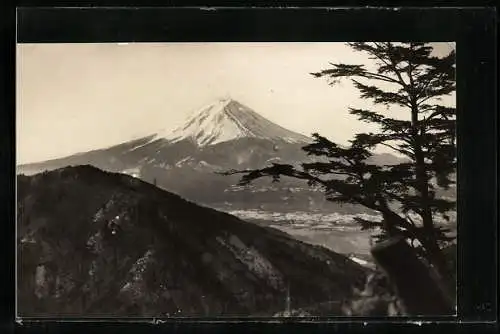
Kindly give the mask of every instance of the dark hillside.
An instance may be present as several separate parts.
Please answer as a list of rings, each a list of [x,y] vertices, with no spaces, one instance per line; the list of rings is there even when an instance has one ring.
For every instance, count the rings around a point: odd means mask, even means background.
[[[147,316],[202,316],[267,314],[272,315],[284,309],[287,287],[289,287],[293,307],[301,307],[313,304],[350,298],[353,285],[363,284],[367,270],[342,255],[297,241],[282,232],[243,221],[233,216],[194,204],[133,177],[105,172],[90,166],[75,166],[30,176],[18,176],[19,310],[22,316],[46,315],[103,316],[124,315]]]

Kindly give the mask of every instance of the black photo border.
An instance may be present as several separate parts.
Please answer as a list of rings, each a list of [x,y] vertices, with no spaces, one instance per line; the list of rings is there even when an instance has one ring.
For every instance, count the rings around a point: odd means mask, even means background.
[[[453,328],[489,323],[489,329],[494,329],[497,318],[497,206],[497,124],[496,11],[492,8],[282,8],[169,8],[165,7],[119,8],[62,8],[24,7],[8,14],[3,22],[1,50],[6,61],[2,66],[1,101],[3,105],[0,122],[1,131],[0,164],[1,185],[0,202],[2,233],[5,239],[1,244],[5,265],[3,291],[8,303],[2,303],[2,328],[14,329],[14,301],[15,265],[14,259],[15,177],[15,43],[154,42],[299,42],[392,41],[444,41],[457,43],[457,71],[458,199],[457,209],[458,223],[458,318],[410,318],[397,322],[397,328],[425,328],[441,321],[441,326]],[[280,324],[247,322],[242,319],[230,322],[174,321],[158,326],[151,323],[136,324],[141,331],[159,327],[173,329],[201,329],[205,331],[234,330],[263,329],[286,330],[288,326],[308,332],[338,330],[375,330],[391,319],[358,319],[332,323],[311,323],[294,325],[292,320]],[[50,322],[24,322],[15,326],[22,331],[47,329],[64,330],[80,328],[80,323],[59,323],[54,319]],[[81,328],[107,331],[124,326],[118,324],[85,322]]]

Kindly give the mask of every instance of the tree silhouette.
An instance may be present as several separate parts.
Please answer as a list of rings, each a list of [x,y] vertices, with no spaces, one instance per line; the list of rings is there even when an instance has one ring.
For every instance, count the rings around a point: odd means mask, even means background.
[[[360,204],[381,214],[383,221],[372,221],[356,218],[362,229],[380,228],[382,232],[379,237],[403,236],[412,242],[418,240],[420,253],[447,279],[450,275],[440,248],[440,242],[454,240],[445,233],[449,231],[436,226],[435,221],[438,215],[449,221],[448,213],[456,207],[454,201],[436,196],[436,190],[449,188],[454,182],[452,177],[456,167],[455,126],[455,108],[443,105],[440,101],[442,97],[455,91],[455,51],[443,57],[432,56],[433,47],[425,43],[347,43],[354,50],[365,53],[376,63],[376,69],[370,70],[365,65],[331,64],[330,68],[311,74],[318,78],[327,78],[330,85],[334,85],[342,79],[350,79],[359,92],[361,98],[370,100],[382,110],[370,110],[350,108],[349,112],[360,120],[377,126],[377,132],[357,133],[347,147],[343,147],[318,134],[313,134],[314,142],[302,148],[310,155],[317,157],[317,161],[296,166],[279,164],[256,170],[231,170],[223,174],[243,174],[239,185],[245,185],[256,179],[268,176],[276,182],[283,176],[306,180],[311,185],[321,185],[329,201]],[[403,163],[392,165],[384,165],[367,162],[377,146],[385,146],[405,158]],[[396,112],[401,118],[388,117]]]

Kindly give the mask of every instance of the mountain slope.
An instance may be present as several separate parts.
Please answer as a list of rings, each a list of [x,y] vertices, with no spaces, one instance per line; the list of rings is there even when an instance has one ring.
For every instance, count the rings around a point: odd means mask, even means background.
[[[300,242],[279,231],[245,222],[233,216],[196,205],[130,176],[107,173],[90,166],[76,166],[30,176],[18,176],[18,244],[19,310],[22,316],[32,315],[115,316],[125,315],[157,316],[271,315],[284,309],[285,293],[289,286],[293,307],[305,307],[313,304],[350,298],[353,285],[364,281],[367,270],[339,254]],[[341,311],[332,308],[333,313]]]

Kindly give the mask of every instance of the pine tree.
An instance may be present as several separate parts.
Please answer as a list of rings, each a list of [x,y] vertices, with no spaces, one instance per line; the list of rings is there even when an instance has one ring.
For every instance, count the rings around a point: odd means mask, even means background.
[[[277,164],[258,170],[233,170],[224,174],[244,174],[239,185],[245,185],[260,177],[270,176],[276,182],[283,176],[306,180],[311,185],[321,185],[329,201],[359,204],[380,213],[383,219],[379,222],[357,219],[363,230],[378,227],[384,232],[380,237],[403,236],[413,243],[416,239],[420,244],[419,249],[424,257],[445,277],[449,277],[445,261],[440,249],[440,243],[454,239],[446,235],[447,230],[436,226],[436,217],[440,216],[449,221],[448,213],[456,207],[454,201],[436,196],[438,188],[447,189],[454,183],[453,177],[456,167],[455,126],[455,108],[441,104],[441,98],[455,91],[455,51],[443,57],[432,56],[433,47],[425,43],[347,43],[354,50],[368,54],[375,62],[376,70],[369,70],[365,65],[331,64],[330,68],[311,74],[315,77],[329,79],[329,84],[334,85],[342,79],[350,79],[359,92],[361,98],[371,100],[379,110],[370,110],[350,108],[349,112],[361,121],[376,125],[379,131],[356,134],[347,147],[343,147],[318,134],[313,134],[314,142],[302,148],[310,155],[318,157],[314,163],[303,163],[298,167],[282,164]],[[404,157],[404,162],[394,165],[382,165],[368,162],[375,147],[384,146]],[[397,112],[402,118],[388,117]]]

